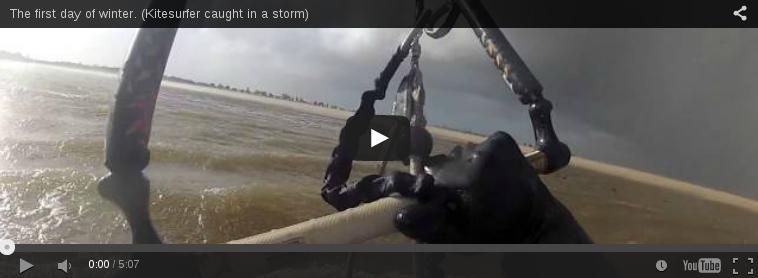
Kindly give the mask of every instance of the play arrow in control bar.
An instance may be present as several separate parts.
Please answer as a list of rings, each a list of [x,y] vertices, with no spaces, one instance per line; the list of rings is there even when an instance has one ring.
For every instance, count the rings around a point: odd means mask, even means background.
[[[19,274],[24,272],[33,267],[34,265],[28,262],[23,259],[19,258]]]

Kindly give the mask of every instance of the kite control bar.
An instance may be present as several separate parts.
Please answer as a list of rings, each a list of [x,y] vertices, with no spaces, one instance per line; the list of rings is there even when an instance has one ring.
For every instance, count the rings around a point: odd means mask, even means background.
[[[375,201],[359,205],[334,213],[289,226],[254,235],[228,242],[234,244],[341,244],[359,243],[389,234],[397,232],[393,222],[395,215],[399,209],[417,203],[415,199],[399,197],[386,197]],[[545,156],[538,152],[525,153],[526,160],[536,168],[545,163]]]

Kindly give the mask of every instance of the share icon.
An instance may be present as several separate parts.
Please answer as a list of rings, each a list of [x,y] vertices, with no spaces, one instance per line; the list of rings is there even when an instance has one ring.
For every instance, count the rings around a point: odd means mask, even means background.
[[[747,10],[747,6],[743,5],[740,8],[740,9],[734,11],[733,14],[735,16],[739,17],[742,21],[746,21],[747,20],[747,16],[741,13]]]

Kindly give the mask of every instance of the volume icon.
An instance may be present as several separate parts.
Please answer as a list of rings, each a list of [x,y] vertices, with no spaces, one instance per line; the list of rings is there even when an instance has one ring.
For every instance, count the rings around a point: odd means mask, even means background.
[[[63,261],[57,264],[57,269],[64,272],[64,273],[68,273],[68,272],[71,268],[71,264],[66,260]]]

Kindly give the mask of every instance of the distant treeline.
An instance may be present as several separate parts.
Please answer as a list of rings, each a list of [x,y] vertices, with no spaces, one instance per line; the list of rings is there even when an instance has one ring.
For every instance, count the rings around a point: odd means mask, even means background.
[[[178,77],[170,76],[165,76],[164,79],[175,82],[184,83],[226,90],[236,92],[271,98],[314,105],[317,106],[346,111],[345,109],[336,105],[318,101],[310,101],[298,96],[292,96],[285,93],[275,94],[269,92],[256,89],[252,90],[248,87],[243,89],[219,83],[211,83],[199,82]]]
[[[284,93],[276,94],[260,90],[252,90],[248,87],[243,89],[220,83],[209,83],[196,81],[180,77],[165,75],[163,79],[168,81],[220,89],[236,92],[289,101],[302,103],[339,110],[345,111],[347,110],[339,106],[319,101],[310,101],[298,96],[292,96]],[[25,62],[67,67],[72,68],[98,71],[117,74],[120,70],[120,68],[96,65],[92,65],[79,63],[58,61],[50,61],[40,60],[28,57],[20,53],[14,53],[0,50],[0,59]]]

